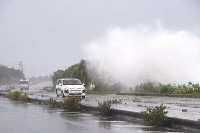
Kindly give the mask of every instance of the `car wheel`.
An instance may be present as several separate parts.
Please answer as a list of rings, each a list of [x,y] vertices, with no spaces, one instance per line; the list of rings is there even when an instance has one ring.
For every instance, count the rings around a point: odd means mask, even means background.
[[[56,91],[56,96],[59,97],[58,92],[57,94],[57,89]]]
[[[65,98],[63,91],[62,92],[62,97]]]
[[[85,99],[85,96],[82,96],[82,99]]]
[[[20,88],[20,93],[23,93],[24,89],[23,91],[23,88]]]

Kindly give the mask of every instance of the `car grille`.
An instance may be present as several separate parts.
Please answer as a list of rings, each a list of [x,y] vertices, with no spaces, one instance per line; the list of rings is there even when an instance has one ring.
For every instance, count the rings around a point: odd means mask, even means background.
[[[82,90],[78,90],[74,89],[69,91],[70,95],[78,95],[82,94]]]

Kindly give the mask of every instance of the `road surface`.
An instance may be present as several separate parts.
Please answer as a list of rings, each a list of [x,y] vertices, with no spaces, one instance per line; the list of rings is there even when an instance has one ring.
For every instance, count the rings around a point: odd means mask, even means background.
[[[109,117],[97,116],[88,113],[72,112],[68,112],[62,109],[51,108],[46,105],[42,105],[31,103],[23,103],[18,101],[14,101],[7,98],[0,97],[0,132],[5,133],[109,133],[138,133],[149,132],[149,133],[157,131],[160,132],[169,132],[174,130],[162,128],[158,128],[145,126],[140,123],[141,120],[136,119],[134,123],[123,121],[113,119]]]
[[[108,100],[119,99],[123,102],[120,104],[112,105],[112,108],[117,109],[131,111],[137,112],[144,111],[148,108],[158,106],[162,104],[168,108],[166,109],[168,112],[167,116],[172,117],[197,121],[200,117],[200,98],[187,98],[167,97],[147,96],[128,96],[124,95],[106,94],[108,95],[102,94],[98,94],[100,95],[94,94],[87,94],[85,99],[82,100],[82,103],[86,105],[93,106],[97,106],[98,101],[102,102],[103,101]],[[61,101],[62,99],[61,97],[57,98],[55,94],[55,92],[47,92],[42,89],[46,86],[51,86],[51,82],[43,82],[38,84],[30,86],[29,92],[30,96],[30,97],[35,98],[48,99],[52,97],[58,101]],[[182,110],[187,110],[186,112],[182,112]]]

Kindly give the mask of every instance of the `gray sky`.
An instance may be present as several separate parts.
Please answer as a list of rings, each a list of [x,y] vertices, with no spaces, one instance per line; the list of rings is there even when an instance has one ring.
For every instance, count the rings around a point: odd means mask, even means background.
[[[19,61],[23,62],[25,73],[27,77],[43,75],[41,76],[49,75],[58,69],[63,69],[73,64],[78,63],[80,59],[85,58],[84,52],[82,46],[99,36],[101,36],[110,27],[128,27],[142,24],[150,26],[153,26],[158,19],[165,28],[172,30],[186,30],[198,35],[200,35],[200,0],[194,0],[134,0],[0,0],[0,64],[7,65],[10,67],[18,68]]]

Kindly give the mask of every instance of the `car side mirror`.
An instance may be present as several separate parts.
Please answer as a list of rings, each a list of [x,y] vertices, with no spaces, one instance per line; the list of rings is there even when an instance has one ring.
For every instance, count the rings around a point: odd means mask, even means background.
[[[84,86],[86,84],[83,83],[82,85]]]
[[[59,86],[62,86],[62,84],[59,84]]]

